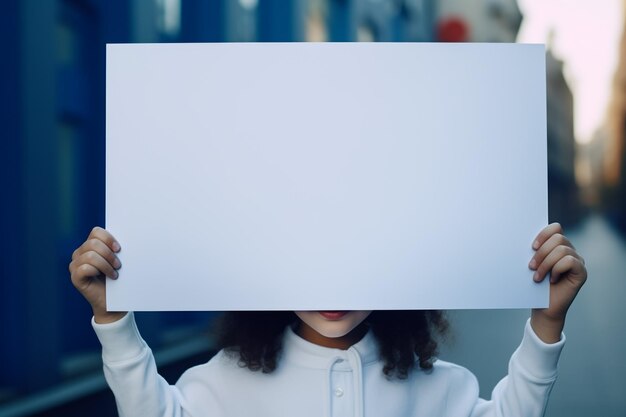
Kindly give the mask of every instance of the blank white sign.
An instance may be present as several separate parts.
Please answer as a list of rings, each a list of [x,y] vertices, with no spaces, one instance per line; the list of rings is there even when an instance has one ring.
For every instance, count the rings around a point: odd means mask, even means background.
[[[546,108],[544,45],[474,44],[253,43],[249,44],[125,44],[107,46],[106,228],[122,243],[120,279],[106,282],[109,310],[314,310],[512,308],[548,306],[548,284],[535,284],[528,266],[533,238],[547,223]]]

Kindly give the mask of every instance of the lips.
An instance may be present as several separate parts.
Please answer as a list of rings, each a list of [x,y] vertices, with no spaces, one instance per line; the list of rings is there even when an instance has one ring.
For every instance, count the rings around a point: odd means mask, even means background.
[[[349,313],[349,311],[319,311],[318,313],[323,317],[328,320],[334,321],[335,320],[339,320]]]

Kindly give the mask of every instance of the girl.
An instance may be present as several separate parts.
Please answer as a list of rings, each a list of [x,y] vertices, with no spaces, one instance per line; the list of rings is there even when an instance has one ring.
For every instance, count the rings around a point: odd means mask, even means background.
[[[139,334],[132,313],[106,312],[104,276],[116,279],[121,265],[117,255],[121,248],[112,235],[102,228],[94,228],[87,239],[74,253],[69,266],[72,282],[91,305],[94,313],[92,324],[101,343],[105,376],[115,396],[120,416],[269,416],[489,416],[542,416],[556,375],[557,362],[564,343],[562,332],[567,310],[588,276],[583,260],[563,234],[560,224],[554,223],[543,229],[532,244],[535,253],[529,264],[538,283],[551,273],[550,306],[545,309],[534,309],[525,327],[522,342],[510,359],[508,375],[496,385],[489,401],[478,398],[478,385],[474,376],[464,368],[434,358],[436,347],[435,335],[445,331],[446,323],[439,311],[392,312],[348,311],[249,312],[225,314],[220,326],[219,339],[222,350],[206,364],[190,368],[173,387],[159,376],[150,350]]]

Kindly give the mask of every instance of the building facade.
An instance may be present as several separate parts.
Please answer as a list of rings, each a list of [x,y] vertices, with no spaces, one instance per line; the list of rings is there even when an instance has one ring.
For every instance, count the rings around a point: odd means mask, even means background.
[[[563,74],[563,62],[554,56],[549,44],[546,57],[547,125],[548,161],[549,214],[550,221],[558,221],[565,225],[570,225],[578,221],[581,215],[581,206],[576,177],[575,163],[576,155],[576,145],[574,133],[574,99],[570,88]]]
[[[609,217],[619,228],[622,232],[626,232],[626,30],[624,30],[620,39],[618,64],[614,75],[612,96],[607,117],[606,130],[606,142],[604,156],[604,182],[603,205]],[[626,2],[624,2],[624,10],[626,10]],[[626,22],[626,12],[623,20]]]
[[[5,134],[0,144],[3,195],[0,221],[3,239],[0,287],[0,359],[0,416],[35,415],[49,408],[105,388],[102,378],[98,343],[91,328],[89,306],[72,287],[67,269],[73,251],[87,236],[93,226],[105,226],[105,43],[153,42],[342,41],[434,41],[434,0],[397,0],[386,2],[363,0],[143,0],[121,1],[95,0],[6,0],[1,18],[0,29],[5,47],[0,79],[3,110],[0,114]],[[206,343],[191,344],[183,335],[204,329],[212,315],[200,313],[146,313],[138,315],[143,334],[157,353],[167,350],[167,358],[188,356],[206,347]],[[90,415],[97,416],[98,410],[91,410]]]

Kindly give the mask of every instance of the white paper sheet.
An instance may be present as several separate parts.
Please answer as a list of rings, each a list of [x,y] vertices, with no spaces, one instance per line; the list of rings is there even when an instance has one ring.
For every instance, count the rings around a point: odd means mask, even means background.
[[[122,243],[120,279],[106,282],[109,310],[308,310],[510,308],[547,306],[549,285],[533,283],[527,264],[532,255],[531,242],[547,221],[546,108],[544,49],[543,45],[495,44],[301,44],[138,44],[107,45],[106,227]]]

